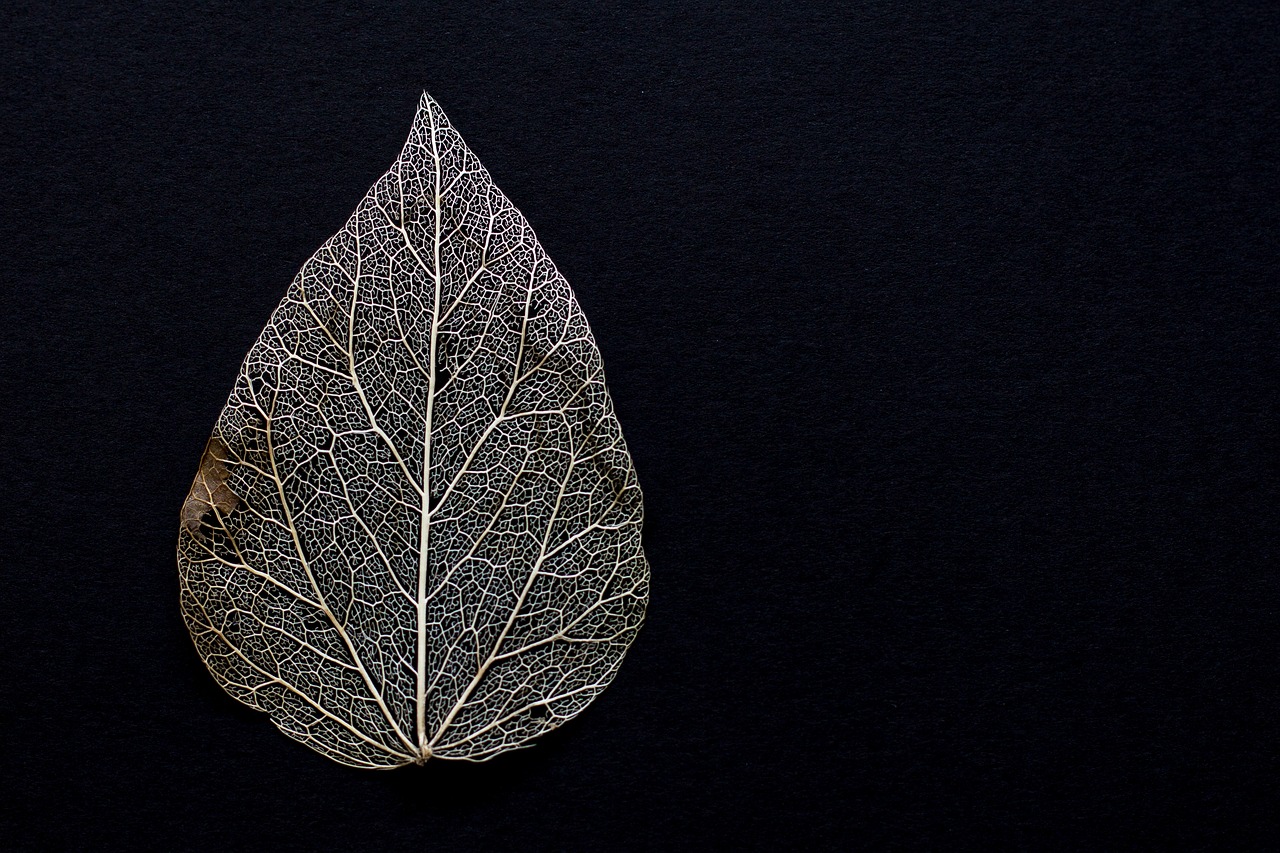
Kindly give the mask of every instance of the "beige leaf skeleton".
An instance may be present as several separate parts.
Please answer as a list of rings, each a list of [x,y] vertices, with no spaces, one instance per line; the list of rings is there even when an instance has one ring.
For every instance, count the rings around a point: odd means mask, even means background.
[[[650,573],[641,547],[642,495],[605,383],[600,355],[580,306],[522,215],[503,194],[431,97],[423,93],[405,149],[340,230],[305,263],[244,362],[181,512],[178,553],[182,612],[200,655],[218,682],[235,698],[266,713],[282,731],[336,761],[360,767],[390,768],[438,758],[481,760],[522,745],[576,716],[611,682],[644,617]]]

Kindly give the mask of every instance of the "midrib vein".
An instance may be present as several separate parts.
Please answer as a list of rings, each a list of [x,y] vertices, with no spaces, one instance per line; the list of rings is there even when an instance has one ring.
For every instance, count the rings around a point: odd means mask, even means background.
[[[441,166],[435,117],[429,102],[427,108],[430,125],[434,180],[432,187],[434,202],[433,274],[434,288],[430,334],[428,374],[428,396],[426,406],[424,433],[420,536],[417,600],[416,705],[416,734],[422,761],[430,757],[426,743],[426,618],[428,562],[430,531],[430,488],[432,424],[437,372],[437,348],[439,317],[441,298]],[[402,219],[404,199],[401,195]]]

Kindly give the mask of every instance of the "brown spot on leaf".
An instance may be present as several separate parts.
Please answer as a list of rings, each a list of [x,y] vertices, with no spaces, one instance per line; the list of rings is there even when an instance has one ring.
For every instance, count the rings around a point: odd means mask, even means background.
[[[220,515],[226,516],[238,505],[239,499],[227,484],[230,475],[225,463],[229,454],[227,447],[221,439],[215,436],[208,441],[198,472],[181,510],[181,524],[186,531],[198,538],[203,538],[201,527],[204,517],[216,509]]]

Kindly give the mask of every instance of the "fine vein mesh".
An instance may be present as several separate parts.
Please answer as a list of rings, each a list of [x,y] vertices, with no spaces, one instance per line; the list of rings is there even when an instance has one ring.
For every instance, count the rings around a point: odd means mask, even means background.
[[[246,358],[183,509],[178,553],[182,611],[200,654],[218,681],[236,698],[268,713],[282,731],[341,763],[388,768],[436,757],[478,760],[517,746],[577,715],[612,679],[644,616],[649,572],[640,546],[642,495],[607,392],[599,353],[577,301],[522,216],[497,187],[433,100],[424,93],[405,149],[340,231],[307,261]]]

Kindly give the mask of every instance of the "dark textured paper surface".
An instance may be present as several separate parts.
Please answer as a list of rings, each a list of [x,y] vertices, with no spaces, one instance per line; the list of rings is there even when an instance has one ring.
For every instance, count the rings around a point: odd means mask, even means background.
[[[6,843],[18,849],[784,849],[1246,847],[1273,841],[1280,749],[1277,392],[1278,14],[1272,3],[987,3],[904,4],[447,5],[347,11],[327,2],[288,12],[223,4],[15,5],[3,17],[4,250],[0,550],[3,556]],[[296,272],[395,157],[422,89],[428,88],[538,234],[590,317],[645,494],[652,597],[647,624],[611,689],[582,717],[529,750],[482,765],[361,775],[313,755],[225,696],[204,671],[179,619],[174,555],[179,511],[203,445],[244,353]]]

